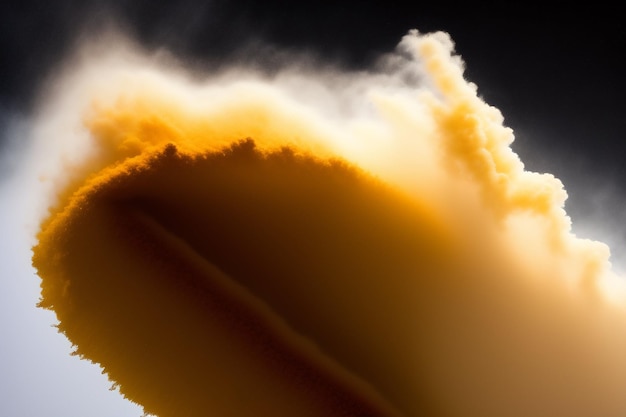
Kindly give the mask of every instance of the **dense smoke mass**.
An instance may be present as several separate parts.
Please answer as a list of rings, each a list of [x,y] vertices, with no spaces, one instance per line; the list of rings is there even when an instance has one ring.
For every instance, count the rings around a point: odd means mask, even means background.
[[[41,307],[54,311],[64,334],[82,358],[98,363],[124,396],[155,416],[249,415],[510,417],[542,415],[572,417],[626,415],[626,359],[626,290],[622,279],[612,270],[608,245],[576,237],[564,207],[568,195],[557,177],[529,171],[511,147],[515,137],[498,109],[487,104],[464,76],[465,65],[448,33],[411,31],[369,71],[352,71],[328,67],[314,72],[297,59],[269,74],[234,65],[209,74],[187,73],[172,56],[148,54],[120,34],[84,43],[51,85],[35,120],[33,153],[28,166],[45,180],[38,188],[45,197],[32,263],[41,279]]]

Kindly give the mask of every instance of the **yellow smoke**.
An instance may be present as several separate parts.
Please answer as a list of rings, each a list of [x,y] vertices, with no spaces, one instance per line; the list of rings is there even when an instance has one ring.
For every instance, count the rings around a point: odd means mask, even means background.
[[[567,192],[553,175],[528,172],[510,146],[514,138],[498,110],[486,104],[463,75],[463,64],[447,34],[411,31],[382,63],[383,72],[351,74],[326,69],[317,73],[287,68],[271,79],[239,68],[198,81],[118,40],[86,46],[58,81],[39,117],[45,153],[61,163],[44,170],[55,197],[39,233],[32,260],[42,280],[42,306],[56,311],[59,327],[83,357],[99,364],[126,397],[158,416],[252,415],[370,416],[625,416],[626,360],[626,293],[622,281],[611,270],[607,245],[574,237],[564,207]]]

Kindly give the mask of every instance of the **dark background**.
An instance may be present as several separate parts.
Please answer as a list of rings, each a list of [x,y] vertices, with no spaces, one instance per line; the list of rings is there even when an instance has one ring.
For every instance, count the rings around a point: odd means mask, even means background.
[[[608,204],[613,216],[621,216],[622,190],[626,189],[623,151],[626,82],[624,78],[625,26],[618,8],[583,5],[553,9],[495,3],[472,4],[460,7],[450,3],[371,1],[223,1],[130,1],[4,1],[0,7],[0,109],[2,128],[1,151],[20,139],[6,130],[10,121],[28,115],[42,80],[67,52],[85,29],[102,27],[110,19],[125,27],[148,48],[167,48],[190,64],[210,70],[242,57],[263,60],[262,55],[254,56],[255,47],[268,44],[294,51],[310,53],[341,66],[353,69],[367,68],[379,54],[391,51],[409,29],[415,28],[422,32],[444,30],[451,34],[458,52],[467,64],[466,78],[478,85],[479,93],[488,103],[499,108],[517,137],[514,146],[529,170],[553,173],[564,182],[569,192],[568,211],[578,216]],[[600,198],[590,192],[597,189],[609,190]],[[12,166],[9,158],[4,158],[5,170]]]

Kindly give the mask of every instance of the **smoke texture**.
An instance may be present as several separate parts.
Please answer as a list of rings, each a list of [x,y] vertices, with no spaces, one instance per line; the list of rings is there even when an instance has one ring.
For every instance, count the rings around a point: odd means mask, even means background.
[[[484,102],[464,76],[464,64],[446,32],[423,33],[413,30],[370,71],[345,71],[326,66],[314,69],[304,56],[268,73],[237,66],[208,74],[192,70],[164,52],[149,55],[118,34],[86,41],[48,87],[37,117],[32,169],[42,175],[41,225],[33,251],[33,263],[42,281],[40,306],[56,312],[59,330],[74,344],[78,356],[98,364],[124,396],[157,416],[254,415],[349,416],[623,416],[626,412],[626,359],[626,293],[623,280],[612,270],[608,245],[576,237],[564,208],[568,193],[555,176],[528,171],[511,146],[515,138],[499,110]]]

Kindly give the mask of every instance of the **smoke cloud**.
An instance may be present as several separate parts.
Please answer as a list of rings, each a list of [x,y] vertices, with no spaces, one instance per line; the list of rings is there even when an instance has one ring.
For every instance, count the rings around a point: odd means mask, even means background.
[[[190,71],[165,52],[149,55],[118,34],[85,43],[48,87],[38,112],[31,170],[40,174],[42,203],[33,263],[42,281],[41,307],[55,311],[61,332],[75,345],[77,355],[100,365],[124,396],[158,416],[252,415],[459,416],[623,416],[626,412],[626,287],[611,267],[608,245],[576,237],[565,209],[566,191],[555,176],[527,171],[511,147],[514,137],[499,110],[485,103],[464,76],[464,64],[448,34],[411,32],[370,72],[348,72],[326,67],[311,69],[311,62],[296,60],[269,75],[241,66],[207,75]]]

